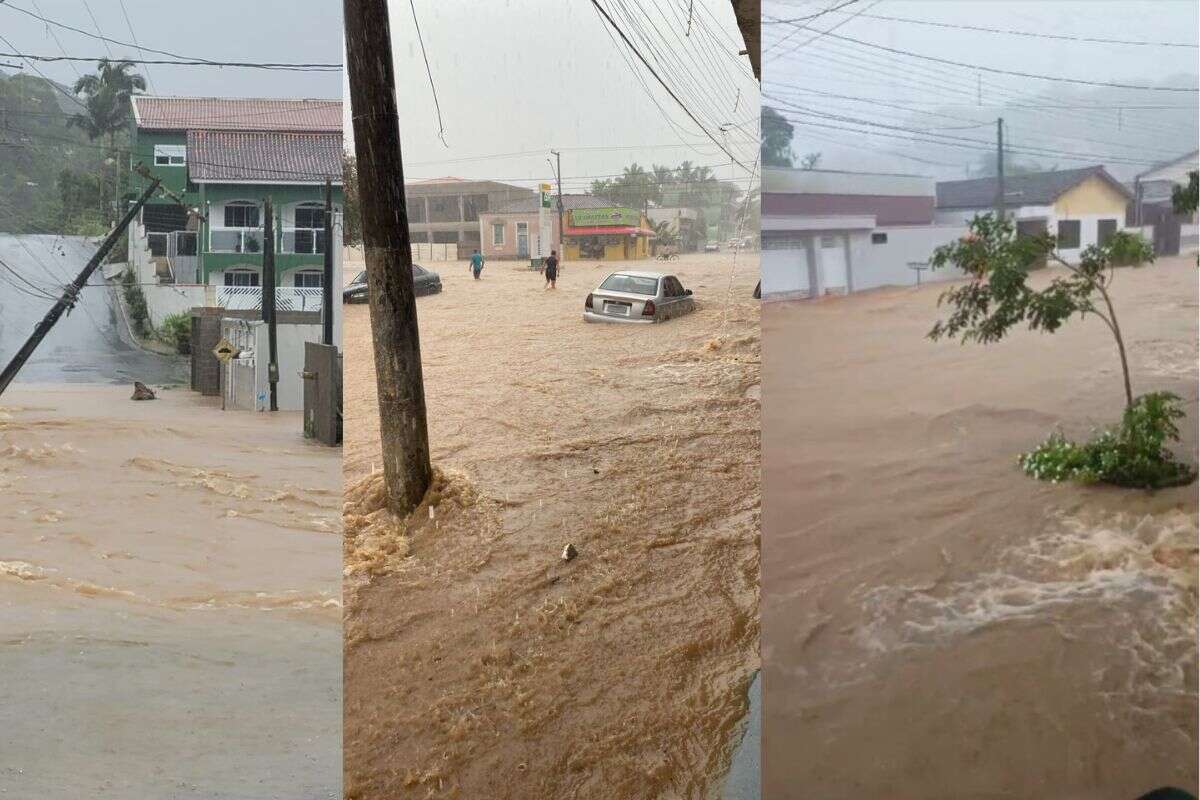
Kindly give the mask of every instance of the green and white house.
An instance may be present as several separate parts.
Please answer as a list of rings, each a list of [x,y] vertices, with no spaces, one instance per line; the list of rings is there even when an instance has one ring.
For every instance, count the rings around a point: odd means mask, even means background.
[[[180,202],[160,193],[147,203],[130,230],[130,260],[147,292],[151,321],[156,325],[168,314],[201,305],[244,309],[262,306],[263,201],[269,197],[274,211],[277,306],[284,310],[320,310],[325,247],[325,183],[331,182],[335,223],[339,221],[342,204],[342,101],[312,100],[162,97],[145,95],[131,99],[131,172],[140,161]],[[131,173],[130,198],[139,195],[147,181],[135,172]]]

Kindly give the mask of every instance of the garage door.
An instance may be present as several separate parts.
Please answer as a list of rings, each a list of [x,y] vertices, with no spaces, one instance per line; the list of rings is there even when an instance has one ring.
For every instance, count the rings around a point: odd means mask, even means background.
[[[822,275],[825,292],[846,292],[848,284],[848,276],[845,245],[845,237],[841,235],[821,235],[819,239],[819,247]]]

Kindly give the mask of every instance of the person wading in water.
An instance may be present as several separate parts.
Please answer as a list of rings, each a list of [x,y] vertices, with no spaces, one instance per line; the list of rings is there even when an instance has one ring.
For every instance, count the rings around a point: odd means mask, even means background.
[[[546,281],[545,289],[552,289],[556,288],[556,282],[558,271],[558,260],[556,251],[552,250],[550,255],[545,261],[544,270]]]
[[[484,264],[484,259],[479,250],[474,250],[474,251],[470,259],[470,266],[474,279],[479,280]]]

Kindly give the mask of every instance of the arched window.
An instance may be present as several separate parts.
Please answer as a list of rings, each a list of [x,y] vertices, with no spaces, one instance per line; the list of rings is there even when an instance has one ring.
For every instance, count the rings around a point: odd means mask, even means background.
[[[297,205],[294,211],[293,252],[309,254],[317,254],[324,253],[325,225],[326,218],[324,204],[316,202],[307,202]]]
[[[224,228],[258,228],[260,224],[260,215],[258,203],[243,200],[227,202],[224,207]]]

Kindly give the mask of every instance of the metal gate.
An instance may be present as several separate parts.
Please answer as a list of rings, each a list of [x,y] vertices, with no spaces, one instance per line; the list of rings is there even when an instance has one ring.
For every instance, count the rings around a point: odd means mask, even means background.
[[[329,446],[339,446],[342,442],[342,357],[336,346],[310,342],[305,342],[304,381],[304,436],[318,441]]]

